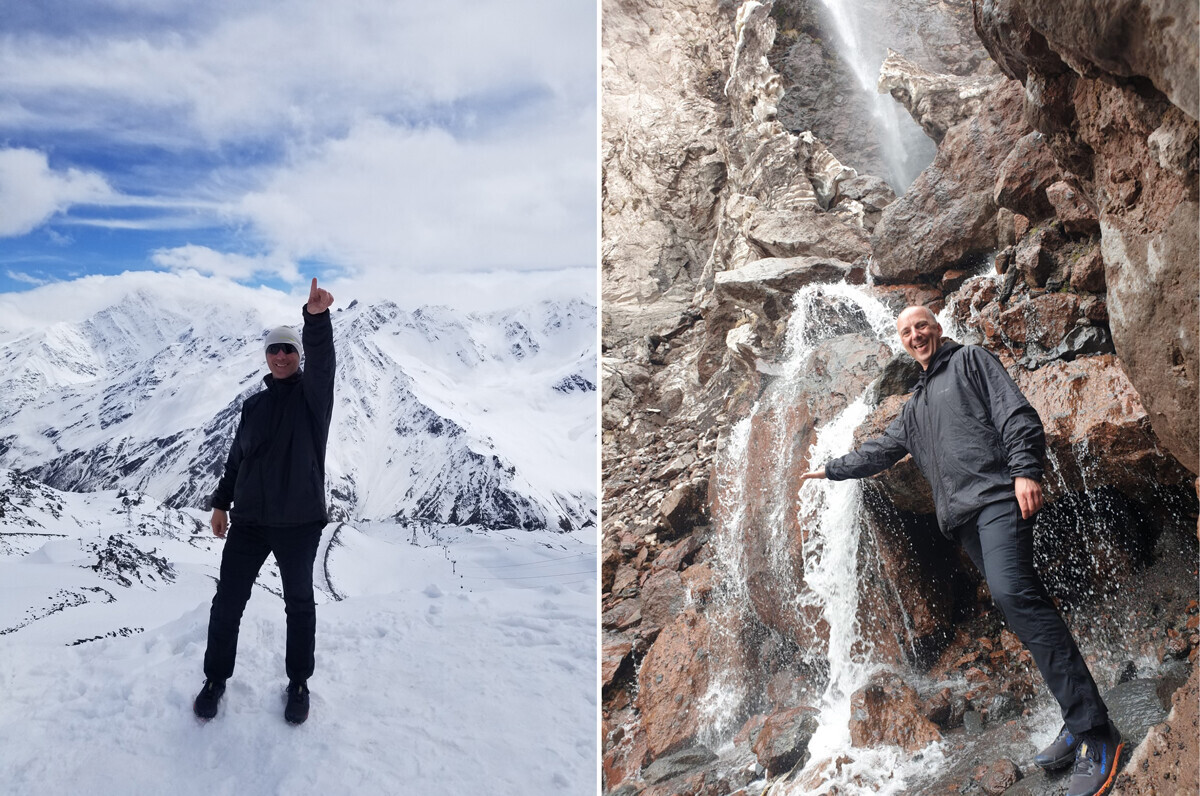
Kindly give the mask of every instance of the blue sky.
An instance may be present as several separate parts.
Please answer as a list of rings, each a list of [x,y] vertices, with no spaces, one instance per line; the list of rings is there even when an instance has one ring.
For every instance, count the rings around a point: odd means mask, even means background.
[[[447,5],[385,0],[239,0],[116,0],[72,3],[70,15],[40,0],[5,2],[4,34],[0,36],[0,293],[126,270],[193,271],[218,279],[295,291],[311,275],[386,292],[418,285],[429,297],[474,275],[568,269],[594,273],[596,252],[596,3],[578,0],[465,0]]]

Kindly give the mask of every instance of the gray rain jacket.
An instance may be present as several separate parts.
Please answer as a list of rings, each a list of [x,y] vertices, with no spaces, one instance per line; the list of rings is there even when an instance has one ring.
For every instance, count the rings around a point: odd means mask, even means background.
[[[940,530],[948,537],[985,505],[1015,497],[1014,478],[1020,476],[1040,481],[1043,475],[1044,433],[1041,420],[994,354],[985,349],[945,340],[936,352],[901,413],[878,438],[866,442],[856,451],[826,463],[825,474],[832,481],[870,477],[894,465],[908,452],[931,486]]]

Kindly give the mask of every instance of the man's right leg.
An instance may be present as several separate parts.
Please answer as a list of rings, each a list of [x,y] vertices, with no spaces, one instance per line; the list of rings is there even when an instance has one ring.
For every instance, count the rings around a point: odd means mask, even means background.
[[[270,545],[255,525],[235,524],[229,528],[222,556],[219,578],[210,613],[207,647],[204,660],[204,674],[207,679],[223,681],[231,676],[234,669],[240,621],[257,575],[270,550]]]

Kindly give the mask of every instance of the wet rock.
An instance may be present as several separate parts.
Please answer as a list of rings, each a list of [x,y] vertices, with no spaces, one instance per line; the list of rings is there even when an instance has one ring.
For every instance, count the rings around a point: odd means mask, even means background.
[[[1057,181],[1059,172],[1051,151],[1045,144],[1041,132],[1031,132],[1020,138],[999,166],[993,196],[996,205],[1032,219],[1041,219],[1051,214],[1054,209],[1047,194],[1048,187]]]
[[[918,382],[921,371],[920,365],[910,356],[905,353],[894,356],[885,366],[878,379],[872,384],[868,399],[869,403],[876,405],[887,397],[895,395],[907,395]]]
[[[1080,190],[1063,181],[1058,181],[1047,187],[1045,191],[1046,197],[1053,208],[1055,216],[1062,225],[1063,230],[1070,235],[1091,235],[1099,232],[1099,220],[1094,209]]]
[[[1135,499],[1144,497],[1147,489],[1160,484],[1182,483],[1188,476],[1172,456],[1163,452],[1147,422],[1147,414],[1120,363],[1111,355],[1081,357],[1071,362],[1055,361],[1035,371],[1021,371],[1015,374],[1017,384],[1038,413],[1046,431],[1047,445],[1058,467],[1049,473],[1043,484],[1050,501],[1064,493],[1110,486]]]
[[[980,783],[982,790],[989,796],[999,796],[1023,777],[1020,770],[1011,759],[1001,758],[988,766],[986,771]]]
[[[708,659],[718,651],[713,647],[718,641],[706,617],[690,609],[676,617],[674,621],[662,630],[644,657],[638,676],[637,707],[641,714],[650,754],[655,758],[687,746],[695,737],[699,727],[699,700],[706,691],[711,673]],[[737,663],[731,651],[722,650],[726,656],[718,659]]]
[[[623,640],[603,644],[601,652],[601,680],[603,688],[607,688],[626,659],[632,649],[632,643],[628,641]]]
[[[1197,752],[1197,744],[1200,737],[1200,722],[1197,715],[1200,704],[1200,668],[1193,668],[1185,686],[1176,691],[1171,701],[1171,709],[1168,719],[1150,730],[1144,743],[1131,753],[1123,773],[1119,774],[1113,793],[1123,796],[1174,796],[1174,794],[1195,792],[1200,776],[1200,756]]]
[[[642,634],[648,638],[655,636],[658,629],[670,624],[683,608],[686,601],[686,591],[679,573],[672,570],[659,570],[652,573],[642,584]]]
[[[950,688],[943,688],[924,703],[923,715],[943,731],[957,728],[962,726],[967,708],[966,700],[960,695],[956,695]]]
[[[892,673],[878,673],[869,683],[852,694],[850,728],[852,746],[860,747],[893,744],[912,752],[941,739],[941,735],[934,724],[921,714],[917,692]]]
[[[659,505],[658,512],[674,536],[680,536],[687,533],[698,523],[703,522],[706,508],[707,481],[693,481],[681,485],[672,490]]]
[[[778,712],[767,717],[753,744],[753,751],[758,761],[765,769],[768,777],[777,776],[790,770],[807,757],[808,744],[818,725],[818,712],[814,709],[802,706]]]
[[[765,317],[777,320],[791,312],[791,294],[803,286],[816,282],[837,282],[845,278],[851,271],[850,263],[826,257],[794,257],[790,258],[767,258],[755,261],[741,268],[716,274],[714,280],[714,296],[718,302],[730,301],[740,306],[756,310]]]
[[[1019,83],[1009,82],[989,92],[980,114],[948,130],[933,161],[903,195],[885,209],[870,239],[875,253],[869,270],[880,284],[924,281],[963,260],[969,254],[991,250],[996,246],[998,231],[993,193],[999,167],[1017,140],[1029,132],[1021,114],[1023,92]]]
[[[1034,369],[1054,360],[1073,361],[1076,357],[1114,353],[1110,337],[1104,328],[1091,326],[1078,326],[1066,334],[1058,345],[1042,354],[1028,353],[1022,361],[1026,368]]]
[[[656,759],[644,770],[643,777],[648,784],[655,784],[687,774],[705,766],[717,759],[717,755],[703,746],[694,746]]]
[[[620,788],[625,787],[627,792],[641,793],[642,784],[636,781],[648,755],[645,731],[633,719],[632,710],[621,717],[625,720],[616,729],[606,734],[602,767],[605,787],[610,794],[620,792]]]

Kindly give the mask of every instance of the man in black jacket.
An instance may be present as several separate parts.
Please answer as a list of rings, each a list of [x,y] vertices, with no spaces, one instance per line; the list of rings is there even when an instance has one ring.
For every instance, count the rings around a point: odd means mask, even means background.
[[[920,380],[909,400],[881,437],[868,441],[857,450],[803,475],[801,480],[865,478],[884,471],[909,453],[931,486],[940,530],[949,538],[958,540],[984,577],[1008,624],[1028,649],[1061,708],[1065,726],[1054,742],[1034,758],[1038,765],[1051,770],[1076,762],[1067,796],[1095,796],[1111,788],[1122,747],[1118,730],[1109,720],[1107,708],[1073,638],[1038,577],[1033,564],[1033,516],[1042,506],[1041,477],[1045,442],[1041,421],[996,357],[983,348],[962,345],[942,337],[942,329],[927,307],[908,307],[899,315],[897,326],[903,347],[923,367]]]
[[[211,611],[204,665],[205,684],[193,703],[196,715],[206,719],[214,717],[227,680],[233,673],[241,617],[258,573],[268,554],[274,555],[280,571],[286,614],[287,721],[297,725],[307,718],[310,703],[307,681],[314,671],[315,623],[313,566],[322,531],[328,520],[325,501],[325,455],[333,404],[335,356],[329,308],[335,299],[313,279],[304,312],[302,339],[286,326],[270,331],[265,342],[265,356],[270,373],[263,378],[266,388],[243,403],[239,425],[221,478],[211,498],[213,534],[226,540]],[[306,354],[304,372],[299,369],[301,354]]]

